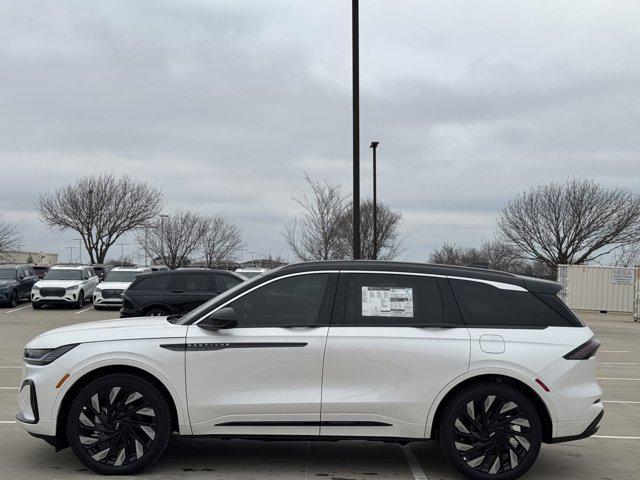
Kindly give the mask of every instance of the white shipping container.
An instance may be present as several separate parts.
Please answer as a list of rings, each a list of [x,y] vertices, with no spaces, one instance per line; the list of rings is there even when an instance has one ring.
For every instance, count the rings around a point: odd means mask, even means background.
[[[573,309],[628,313],[634,312],[634,304],[637,269],[633,268],[575,265],[558,265],[558,280],[563,286],[560,296],[567,305]]]

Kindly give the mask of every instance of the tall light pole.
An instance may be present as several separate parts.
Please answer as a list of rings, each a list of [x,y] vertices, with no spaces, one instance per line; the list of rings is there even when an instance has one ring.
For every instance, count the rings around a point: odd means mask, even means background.
[[[79,263],[82,264],[82,257],[81,252],[82,248],[81,245],[82,239],[80,238],[76,238],[78,239],[73,239],[77,241],[78,241],[79,260]]]
[[[377,157],[376,159],[377,148],[380,142],[378,141],[372,141],[370,146],[373,152],[373,258],[377,259],[378,248],[377,241],[378,241],[377,236]]]
[[[359,9],[358,0],[352,0],[352,69],[353,91],[353,196],[352,200],[353,206],[353,259],[361,259],[360,224],[360,184],[359,180],[360,174],[360,147],[359,143],[360,139],[359,70]]]
[[[66,247],[69,251],[69,259],[68,263],[71,264],[73,260],[73,251],[75,247],[69,246],[70,247]]]
[[[128,244],[124,243],[118,243],[120,244],[115,244],[121,246],[121,253],[120,262],[120,266],[124,266],[124,246],[128,246]]]

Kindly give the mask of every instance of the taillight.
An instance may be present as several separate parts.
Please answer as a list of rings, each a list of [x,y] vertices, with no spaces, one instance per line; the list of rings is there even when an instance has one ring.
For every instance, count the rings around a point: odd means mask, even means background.
[[[595,355],[595,354],[601,345],[601,341],[595,338],[592,338],[586,342],[570,352],[563,357],[568,360],[585,360],[590,358]]]

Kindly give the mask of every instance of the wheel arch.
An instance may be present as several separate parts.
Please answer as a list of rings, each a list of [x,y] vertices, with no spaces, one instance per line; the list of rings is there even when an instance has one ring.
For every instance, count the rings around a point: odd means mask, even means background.
[[[176,313],[175,309],[169,305],[165,303],[159,302],[155,302],[143,305],[139,310],[140,314],[145,315],[150,309],[157,308],[161,309],[165,311],[169,314],[173,314]]]
[[[535,407],[540,419],[542,426],[543,442],[548,443],[551,441],[553,434],[553,423],[552,416],[546,403],[536,391],[529,385],[523,381],[512,376],[501,373],[486,373],[467,378],[456,384],[446,392],[437,405],[430,422],[427,425],[426,438],[437,439],[440,420],[448,402],[460,391],[474,384],[485,383],[501,383],[515,387],[529,399]]]
[[[171,431],[179,431],[179,420],[176,403],[173,397],[163,382],[152,374],[140,368],[134,366],[122,365],[110,365],[97,368],[87,372],[75,381],[65,393],[60,403],[56,421],[56,426],[55,445],[56,451],[62,450],[68,446],[68,440],[65,434],[65,427],[69,409],[73,400],[78,392],[92,381],[105,375],[117,373],[121,373],[139,376],[153,384],[160,392],[168,403],[170,413]]]

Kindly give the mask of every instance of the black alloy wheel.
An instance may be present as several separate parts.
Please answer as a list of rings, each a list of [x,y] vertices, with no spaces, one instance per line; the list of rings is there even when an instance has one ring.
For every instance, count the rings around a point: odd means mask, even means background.
[[[523,394],[514,388],[503,384],[482,384],[457,394],[445,412],[441,426],[440,436],[444,452],[454,466],[469,478],[480,480],[490,479],[511,480],[519,477],[529,469],[537,457],[541,444],[541,424],[534,406]]]
[[[170,435],[170,416],[166,402],[158,390],[144,379],[124,374],[114,374],[95,381],[83,389],[72,404],[67,423],[69,441],[74,452],[85,465],[94,471],[105,474],[129,474],[137,472],[157,459],[165,449]]]
[[[153,307],[151,308],[145,312],[145,316],[166,316],[170,314],[163,309],[157,307]]]
[[[13,291],[10,297],[9,303],[10,307],[15,308],[18,304],[19,300],[17,291]]]

